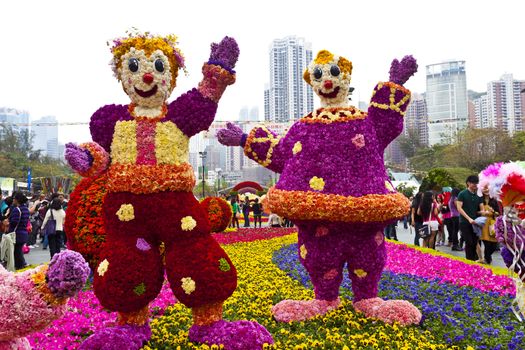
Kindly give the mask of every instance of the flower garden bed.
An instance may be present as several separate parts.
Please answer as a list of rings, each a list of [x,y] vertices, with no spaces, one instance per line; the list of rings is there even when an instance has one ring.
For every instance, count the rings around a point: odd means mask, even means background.
[[[459,258],[448,258],[444,255],[391,242],[387,243],[389,259],[380,284],[379,295],[386,299],[406,299],[415,304],[423,313],[423,320],[420,326],[402,327],[364,318],[352,308],[350,282],[346,276],[340,291],[344,299],[340,308],[308,322],[290,323],[277,323],[271,316],[271,306],[284,299],[310,299],[313,294],[307,275],[297,259],[297,236],[288,229],[241,229],[236,232],[214,234],[216,238],[225,248],[238,270],[238,288],[224,305],[224,317],[229,320],[252,319],[264,325],[273,335],[275,342],[271,349],[324,349],[328,348],[367,349],[525,349],[524,327],[515,317],[509,306],[514,294],[512,282],[503,269],[493,269],[466,262]],[[114,321],[115,315],[102,309],[90,289],[69,302],[70,311],[64,318],[56,321],[45,331],[29,337],[34,349],[76,349],[84,337]],[[154,314],[151,340],[143,349],[173,349],[210,348],[192,344],[187,341],[188,330],[191,325],[191,310],[176,302],[166,284],[150,308]]]

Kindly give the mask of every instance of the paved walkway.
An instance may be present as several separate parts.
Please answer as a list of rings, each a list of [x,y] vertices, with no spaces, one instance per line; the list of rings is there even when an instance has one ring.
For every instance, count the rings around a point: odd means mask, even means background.
[[[31,249],[30,253],[25,255],[27,263],[36,265],[49,262],[50,260],[49,250],[43,250],[41,243],[39,248]],[[402,223],[399,223],[397,227],[397,232],[398,240],[402,242],[413,244],[414,235],[413,230],[405,230]],[[444,246],[437,246],[436,249],[441,252],[460,257],[465,258],[465,254],[464,251],[452,251],[450,247]],[[506,267],[502,259],[500,252],[497,251],[493,253],[493,260],[492,265],[495,266]]]
[[[397,225],[397,236],[399,241],[412,244],[414,243],[414,228],[412,227],[406,230],[403,227],[402,221]],[[451,255],[460,257],[465,258],[465,251],[452,251],[450,247],[444,246],[436,246],[436,250]],[[492,262],[492,266],[506,267],[501,256],[500,251],[495,251],[492,255],[493,260]],[[422,241],[420,240],[420,246]]]

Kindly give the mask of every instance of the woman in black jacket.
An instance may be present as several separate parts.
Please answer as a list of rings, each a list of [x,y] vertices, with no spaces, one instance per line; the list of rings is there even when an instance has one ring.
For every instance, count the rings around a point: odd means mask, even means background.
[[[27,228],[30,215],[27,205],[28,198],[21,192],[16,192],[13,196],[13,203],[10,209],[9,220],[9,227],[8,232],[16,232],[16,241],[14,249],[15,267],[18,270],[27,266],[22,249],[28,238],[28,233]]]

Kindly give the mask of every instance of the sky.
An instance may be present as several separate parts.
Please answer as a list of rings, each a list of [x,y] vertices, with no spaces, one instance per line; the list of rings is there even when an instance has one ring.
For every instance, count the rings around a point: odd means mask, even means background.
[[[525,79],[524,34],[525,1],[459,1],[455,0],[399,1],[313,1],[307,0],[221,1],[196,0],[190,1],[52,1],[7,0],[0,2],[0,106],[29,110],[33,119],[52,114],[61,122],[87,122],[94,111],[106,104],[126,104],[130,101],[108,67],[111,56],[107,42],[114,38],[123,36],[132,27],[162,35],[172,33],[178,35],[180,47],[186,58],[188,75],[180,74],[170,101],[198,84],[201,78],[201,65],[208,59],[210,43],[220,41],[224,35],[235,37],[240,47],[236,84],[228,88],[219,104],[216,120],[236,120],[243,106],[258,106],[260,117],[264,116],[263,97],[264,86],[269,82],[269,47],[274,39],[295,35],[311,42],[314,55],[323,48],[353,61],[352,85],[356,88],[354,100],[368,101],[376,82],[387,80],[391,60],[411,53],[418,61],[419,71],[405,86],[415,92],[425,92],[425,65],[451,59],[466,60],[467,88],[485,92],[487,82],[498,79],[503,73],[513,73],[516,79]],[[62,126],[59,135],[59,142],[90,140],[87,127]]]

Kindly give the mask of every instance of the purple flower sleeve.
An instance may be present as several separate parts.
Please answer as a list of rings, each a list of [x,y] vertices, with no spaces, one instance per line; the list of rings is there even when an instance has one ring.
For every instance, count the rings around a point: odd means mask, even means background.
[[[204,97],[198,90],[194,88],[179,97],[169,105],[168,109],[167,118],[173,121],[184,134],[190,137],[203,130],[207,130],[213,121],[217,110],[217,103],[208,98]]]
[[[221,97],[227,86],[235,83],[235,74],[224,68],[219,65],[205,63],[202,68],[203,78],[199,84],[197,89],[193,89],[182,95],[170,104],[168,110],[167,118],[171,120],[189,137],[194,135],[203,130],[207,130],[213,121],[217,110],[217,104]]]
[[[119,118],[128,114],[127,106],[121,105],[107,105],[98,109],[91,118],[90,123],[90,130],[93,141],[97,143],[105,149],[109,154],[114,131],[115,125]]]
[[[375,88],[373,93],[368,111],[368,115],[374,125],[381,149],[384,150],[396,137],[400,135],[403,129],[403,118],[410,100],[410,91],[400,85],[390,82],[378,83]]]
[[[293,127],[284,137],[280,137],[274,132],[263,126],[259,126],[252,129],[248,135],[244,147],[244,152],[246,156],[263,166],[275,172],[281,173],[287,160],[293,157],[293,139],[292,135]]]

